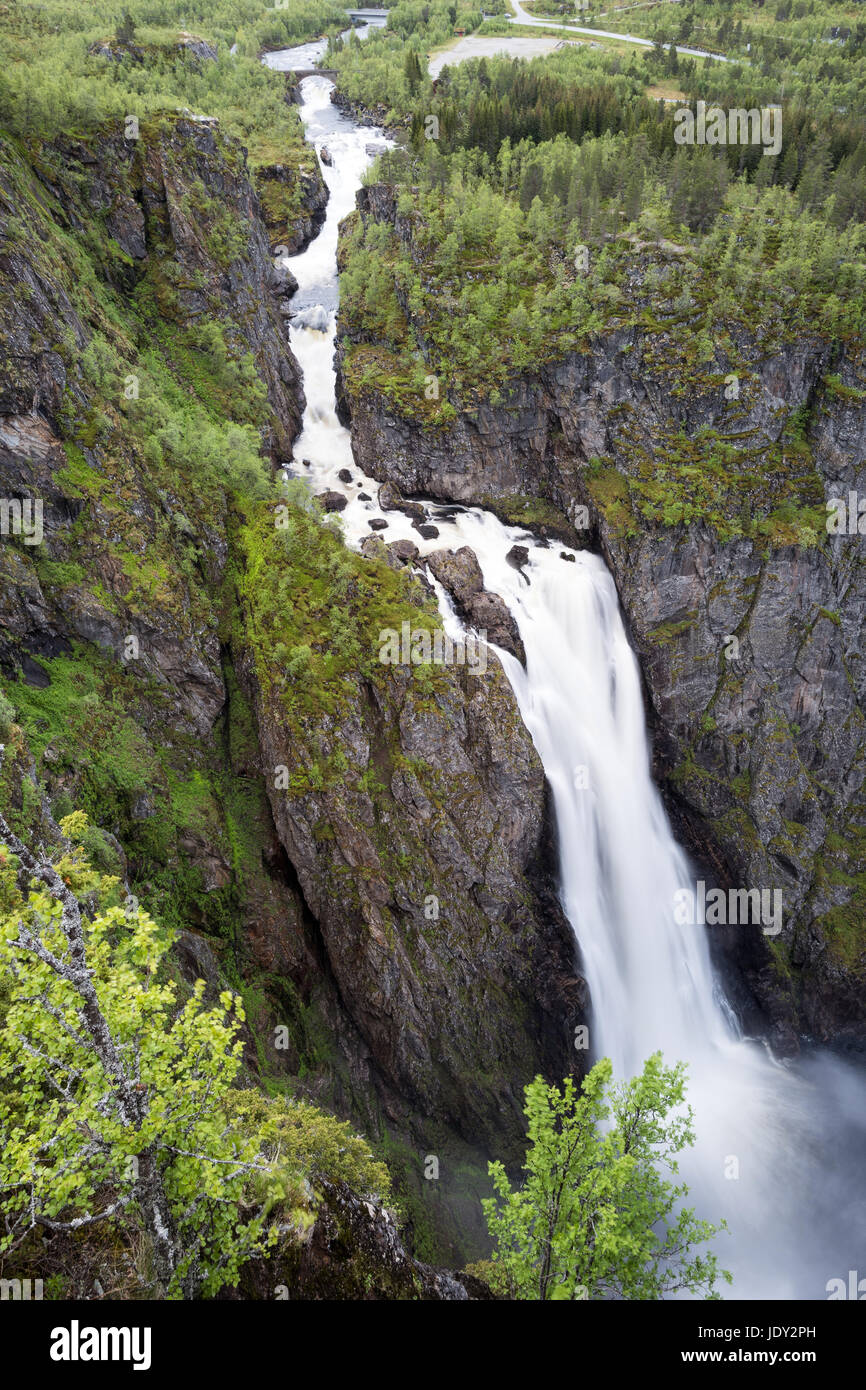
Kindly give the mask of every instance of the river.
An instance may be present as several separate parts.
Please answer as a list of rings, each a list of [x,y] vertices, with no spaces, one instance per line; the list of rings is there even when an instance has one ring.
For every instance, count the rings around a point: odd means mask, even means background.
[[[744,1037],[711,964],[705,928],[678,923],[674,905],[677,890],[694,887],[697,875],[673,835],[652,777],[638,665],[626,636],[613,581],[601,557],[550,544],[479,509],[424,503],[439,536],[425,541],[403,513],[379,508],[377,482],[361,473],[353,458],[349,433],[337,420],[333,361],[338,285],[336,254],[339,221],[350,211],[373,150],[388,144],[383,132],[354,124],[330,102],[331,80],[317,76],[303,80],[301,115],[311,144],[328,148],[334,163],[322,169],[330,191],[326,220],[316,239],[290,263],[298,284],[290,342],[302,369],[307,405],[293,458],[314,492],[339,491],[349,499],[341,518],[348,544],[358,548],[376,517],[388,521],[383,540],[411,539],[421,551],[469,545],[478,557],[487,588],[501,595],[515,617],[527,655],[526,670],[505,651],[500,657],[552,788],[559,835],[562,902],[573,928],[593,1001],[592,1055],[609,1055],[620,1078],[635,1074],[650,1053],[662,1048],[666,1061],[689,1063],[688,1099],[696,1114],[697,1142],[680,1164],[699,1216],[729,1224],[714,1243],[722,1265],[735,1273],[731,1296],[747,1298],[826,1298],[828,1280],[866,1277],[866,1210],[861,1182],[866,1140],[866,1083],[861,1072],[825,1050],[805,1051],[796,1061],[776,1062],[761,1041]],[[515,542],[530,548],[525,578],[504,559]],[[445,625],[453,635],[460,626],[440,590]],[[352,482],[338,478],[348,468]]]

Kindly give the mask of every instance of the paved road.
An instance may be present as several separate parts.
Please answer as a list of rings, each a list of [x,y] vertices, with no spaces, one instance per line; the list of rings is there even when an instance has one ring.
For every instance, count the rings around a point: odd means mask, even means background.
[[[510,0],[516,14],[509,17],[513,23],[538,27],[562,29],[568,32],[615,39],[649,48],[653,47],[652,41],[642,37],[574,25],[566,25],[552,22],[546,19],[534,17],[525,10],[519,0]],[[717,61],[726,62],[730,61],[726,56],[685,47],[676,46],[677,53],[689,56],[709,57]],[[667,50],[671,45],[663,45]]]

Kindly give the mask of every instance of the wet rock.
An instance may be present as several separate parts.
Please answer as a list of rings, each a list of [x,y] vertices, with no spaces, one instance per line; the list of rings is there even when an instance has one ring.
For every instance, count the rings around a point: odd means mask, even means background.
[[[344,510],[347,504],[347,499],[344,494],[332,490],[328,490],[321,494],[317,494],[317,499],[321,504],[325,512],[340,512]]]
[[[352,474],[348,468],[339,469],[338,476],[339,480],[345,484],[350,484],[353,480]]]
[[[373,500],[368,493],[362,491],[358,495],[358,499],[365,502],[369,502]]]
[[[405,500],[396,486],[386,482],[379,489],[378,498],[380,507],[384,510],[399,510],[406,515],[419,521],[423,521],[427,514],[422,504]]]
[[[560,553],[560,558],[565,561],[575,563],[577,558],[572,554],[562,551]]]
[[[378,518],[373,518],[368,521],[369,526],[375,531],[381,531],[388,528],[389,523],[385,518],[377,517]]]
[[[310,460],[305,457],[302,461],[302,465],[307,468],[313,467]]]
[[[321,146],[319,150],[319,156],[323,164],[329,167],[333,166],[333,158],[326,146]]]
[[[414,527],[423,538],[428,539],[437,539],[440,533],[438,528],[434,525],[430,523],[422,523],[417,521],[412,523]]]
[[[508,564],[520,572],[525,580],[526,576],[522,574],[523,568],[529,563],[529,551],[527,547],[519,545],[513,545],[505,557]]]
[[[445,549],[435,551],[426,557],[425,563],[434,575],[450,593],[456,602],[464,606],[484,591],[483,575],[474,551],[467,545],[456,551]]]
[[[270,272],[270,282],[275,293],[279,296],[288,298],[295,294],[299,287],[296,279],[289,268],[280,261],[275,261]],[[291,313],[290,307],[287,303],[284,311]]]
[[[393,484],[386,482],[379,489],[378,498],[379,504],[384,510],[395,509],[402,500],[398,489]]]
[[[456,551],[438,550],[426,557],[427,568],[451,595],[458,613],[470,626],[486,634],[486,639],[510,652],[525,665],[525,652],[516,623],[503,598],[484,589],[483,576],[474,551],[467,545]]]
[[[410,563],[418,559],[419,555],[418,547],[409,539],[400,539],[389,544],[388,549],[399,559],[405,563]]]

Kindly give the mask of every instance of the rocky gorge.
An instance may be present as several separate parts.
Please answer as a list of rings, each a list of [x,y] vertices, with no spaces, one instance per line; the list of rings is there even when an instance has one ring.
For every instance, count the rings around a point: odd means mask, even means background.
[[[702,1210],[736,1209],[738,1293],[764,1298],[785,1266],[786,1297],[808,1296],[859,1221],[848,1164],[859,1134],[853,1064],[865,1041],[860,554],[855,536],[825,530],[826,502],[861,486],[866,393],[855,348],[809,332],[772,349],[745,331],[696,365],[658,299],[644,303],[651,266],[682,251],[670,241],[635,244],[631,288],[645,318],[515,374],[497,390],[454,391],[440,366],[434,410],[369,366],[395,345],[358,316],[346,290],[359,228],[382,233],[374,279],[421,376],[433,361],[418,298],[387,282],[394,242],[425,277],[420,220],[396,185],[361,178],[409,122],[364,132],[371,114],[318,75],[274,89],[279,110],[300,108],[308,146],[264,140],[255,156],[215,118],[181,108],[54,138],[5,138],[0,146],[0,504],[0,811],[34,853],[84,855],[133,913],[142,907],[172,942],[164,974],[181,1000],[240,1001],[242,1068],[226,1111],[276,1150],[314,1135],[282,1196],[288,1215],[273,1253],[248,1260],[219,1299],[490,1299],[489,1238],[480,1200],[491,1193],[491,1158],[517,1177],[526,1151],[526,1084],[583,1077],[596,1057],[610,1055],[617,1077],[636,1076],[651,1047],[687,1062],[702,1129],[684,1168]],[[715,886],[770,884],[785,900],[780,932],[671,925],[670,901],[693,869]],[[53,1243],[69,1296],[144,1287],[121,1234]],[[383,657],[385,635],[472,643],[479,661]],[[836,1202],[820,1260],[788,1237],[807,1202],[816,1230]],[[745,1156],[737,1207],[718,1171],[720,1146]],[[0,890],[14,899],[16,849],[4,826]],[[226,56],[195,39],[177,60],[210,66]],[[17,505],[38,505],[39,538],[14,522]],[[114,46],[96,45],[87,57],[120,65]]]
[[[354,352],[376,344],[345,322],[338,348],[338,396],[360,466],[403,492],[492,508],[514,523],[535,517],[576,544],[598,548],[612,571],[643,674],[656,773],[679,836],[715,883],[772,883],[784,892],[784,927],[775,940],[719,930],[714,939],[747,1015],[785,1052],[798,1048],[798,1037],[859,1048],[864,1038],[862,905],[864,732],[862,671],[858,650],[864,600],[862,556],[855,536],[825,534],[826,501],[862,491],[865,406],[862,358],[807,337],[769,356],[744,336],[736,362],[719,357],[705,371],[703,390],[683,394],[673,336],[634,328],[594,339],[591,349],[510,380],[504,404],[456,401],[454,423],[431,427],[342,368]],[[698,499],[694,521],[675,525],[660,516],[665,503],[659,458],[676,468],[700,463],[701,437],[729,448],[716,491]],[[359,217],[391,226],[414,256],[412,222],[398,211],[394,189],[376,183],[359,193]],[[786,506],[786,484],[755,462],[780,449],[802,510]],[[654,482],[646,467],[655,458]]]
[[[259,383],[261,437],[274,464],[289,457],[306,400],[280,308],[295,286],[278,265],[282,248],[301,249],[320,219],[325,197],[317,180],[302,185],[306,210],[292,226],[276,220],[266,187],[289,176],[267,168],[251,178],[242,151],[214,122],[177,118],[144,126],[135,142],[110,129],[99,140],[43,150],[35,166],[7,146],[3,169],[7,242],[1,265],[6,299],[0,492],[43,500],[45,544],[3,543],[0,668],[20,732],[8,737],[2,789],[20,834],[48,834],[38,808],[45,797],[58,814],[82,803],[93,820],[95,854],[179,932],[175,959],[184,978],[239,985],[247,1002],[246,1056],[250,1074],[271,1081],[301,1074],[305,1092],[351,1117],[388,1145],[407,1200],[415,1249],[455,1260],[480,1245],[476,1191],[491,1153],[519,1154],[522,1086],[538,1069],[556,1075],[571,1066],[568,1041],[585,999],[572,941],[556,899],[552,832],[541,766],[495,658],[484,676],[445,671],[434,704],[396,669],[385,684],[358,676],[336,712],[313,703],[300,720],[286,719],[276,635],[265,641],[260,618],[270,584],[282,581],[272,516],[239,515],[218,479],[201,489],[169,440],[159,469],[126,412],[158,387],[148,344],[154,302],[163,321],[158,352],[171,380],[222,403]],[[409,578],[398,582],[385,558],[356,560],[352,589],[390,574],[395,618],[431,612],[428,592]],[[417,1154],[440,1154],[444,1175],[431,1213]],[[351,755],[323,788],[310,785],[309,768],[328,764],[338,749]],[[367,612],[349,603],[350,620],[368,645]],[[317,563],[330,563],[342,547],[333,539]],[[250,364],[242,380],[231,363],[242,356]],[[86,250],[63,256],[70,235]]]

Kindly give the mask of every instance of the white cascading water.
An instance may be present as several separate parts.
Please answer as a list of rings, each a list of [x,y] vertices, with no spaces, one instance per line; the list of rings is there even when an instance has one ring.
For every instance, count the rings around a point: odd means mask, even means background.
[[[313,492],[339,490],[349,499],[341,518],[348,543],[356,546],[371,533],[370,519],[385,516],[384,540],[412,539],[422,552],[469,545],[477,555],[488,589],[503,596],[518,625],[527,655],[526,670],[505,651],[499,654],[553,790],[560,847],[562,903],[576,936],[593,1003],[592,1055],[610,1057],[621,1079],[638,1073],[647,1055],[661,1048],[667,1063],[688,1063],[688,1099],[696,1115],[697,1142],[680,1166],[699,1216],[729,1222],[714,1244],[722,1264],[734,1272],[733,1296],[749,1298],[827,1298],[826,1283],[859,1268],[866,1277],[866,1206],[861,1195],[866,1134],[866,1089],[861,1072],[823,1051],[792,1064],[776,1064],[760,1043],[744,1039],[714,977],[704,928],[677,924],[674,906],[677,889],[694,888],[695,876],[674,838],[651,776],[638,665],[627,641],[612,580],[601,558],[548,545],[478,509],[426,504],[439,537],[425,541],[404,514],[377,506],[378,484],[355,467],[349,435],[336,418],[333,358],[337,293],[336,251],[339,220],[353,209],[364,169],[387,142],[381,131],[359,128],[331,105],[331,81],[316,76],[303,81],[301,115],[315,148],[327,145],[334,165],[322,169],[331,193],[324,227],[305,252],[290,261],[300,288],[292,301],[291,345],[303,371],[307,405],[292,470],[309,481]],[[515,542],[530,547],[530,560],[522,575],[504,559]],[[456,636],[457,621],[440,590],[446,627]],[[291,66],[282,55],[270,55],[275,66]],[[337,477],[346,468],[353,477],[348,484]]]

